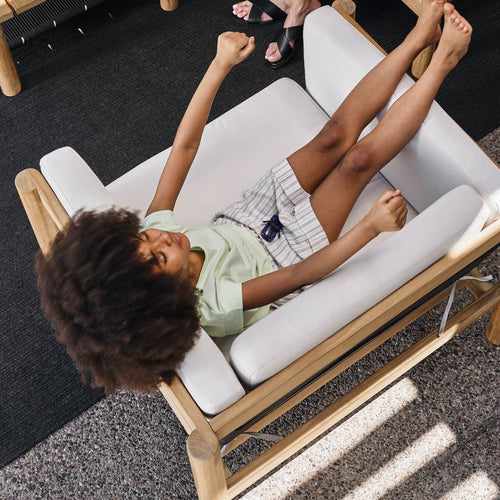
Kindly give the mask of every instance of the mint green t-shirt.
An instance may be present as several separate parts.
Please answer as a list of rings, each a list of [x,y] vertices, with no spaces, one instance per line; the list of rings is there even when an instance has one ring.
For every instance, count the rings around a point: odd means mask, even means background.
[[[243,329],[267,315],[270,305],[250,310],[243,311],[242,296],[242,283],[272,271],[271,260],[257,238],[247,229],[232,224],[228,224],[211,227],[185,228],[178,224],[171,210],[162,210],[149,215],[142,220],[141,230],[156,229],[184,233],[190,241],[192,250],[203,250],[205,258],[196,287],[201,293],[199,302],[201,325],[210,336],[219,337],[241,333]]]

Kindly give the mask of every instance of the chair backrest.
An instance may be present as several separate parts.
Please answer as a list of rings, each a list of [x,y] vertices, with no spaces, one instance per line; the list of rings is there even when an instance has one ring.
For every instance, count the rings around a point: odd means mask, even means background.
[[[446,193],[459,185],[466,184],[474,187],[487,203],[490,210],[489,218],[493,219],[500,214],[500,170],[461,128],[434,102],[423,125],[404,150],[380,172],[392,185],[402,189],[404,196],[419,213]],[[330,116],[361,78],[383,58],[384,54],[371,43],[335,9],[326,6],[312,12],[306,19],[304,34],[304,50],[306,85],[308,92]],[[405,74],[388,104],[363,132],[362,136],[367,134],[376,126],[392,103],[414,84],[413,80]]]

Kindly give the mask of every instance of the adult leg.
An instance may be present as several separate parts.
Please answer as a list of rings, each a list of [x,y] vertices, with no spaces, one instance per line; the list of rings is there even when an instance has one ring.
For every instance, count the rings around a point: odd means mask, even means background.
[[[306,145],[291,155],[288,159],[301,185],[308,193],[312,193],[338,163],[344,155],[356,142],[361,132],[372,119],[383,109],[414,58],[422,49],[438,40],[440,35],[439,21],[442,17],[445,0],[422,0],[422,5],[418,21],[401,45],[391,52],[358,83],[317,136]]]
[[[286,11],[288,15],[285,20],[283,27],[285,28],[299,26],[303,25],[306,16],[311,12],[321,6],[320,0],[289,0],[289,7]],[[266,51],[265,59],[273,63],[277,63],[282,57],[278,48],[278,42],[275,41],[270,43]],[[296,42],[291,41],[289,43],[292,48]]]
[[[349,150],[342,159],[337,167],[327,177],[314,192],[311,197],[311,205],[327,234],[330,241],[334,241],[338,236],[358,196],[373,176],[377,172],[401,151],[417,131],[426,116],[440,86],[446,76],[466,53],[470,40],[472,29],[468,22],[456,12],[450,3],[444,5],[445,20],[443,34],[429,66],[421,78],[391,106],[377,127]]]

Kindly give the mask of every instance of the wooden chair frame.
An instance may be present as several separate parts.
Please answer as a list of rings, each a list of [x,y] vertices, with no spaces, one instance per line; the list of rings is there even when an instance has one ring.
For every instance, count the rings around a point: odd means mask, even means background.
[[[442,337],[434,330],[345,395],[238,471],[232,474],[225,465],[221,453],[221,446],[227,444],[229,452],[249,438],[240,432],[260,430],[348,368],[446,298],[453,282],[465,274],[480,276],[477,266],[480,261],[500,245],[500,219],[496,219],[459,250],[446,255],[430,267],[290,365],[251,391],[231,406],[212,418],[207,418],[198,407],[180,380],[176,377],[170,385],[162,383],[159,388],[188,434],[187,449],[199,498],[210,500],[233,498],[371,398],[487,312],[493,310],[486,334],[487,339],[495,345],[500,345],[500,284],[495,285],[467,280],[459,282],[459,286],[467,286],[476,298],[473,302],[449,319]],[[70,218],[39,171],[28,168],[17,175],[15,183],[41,249],[45,253],[57,232],[62,229]],[[351,20],[360,31],[365,32]]]

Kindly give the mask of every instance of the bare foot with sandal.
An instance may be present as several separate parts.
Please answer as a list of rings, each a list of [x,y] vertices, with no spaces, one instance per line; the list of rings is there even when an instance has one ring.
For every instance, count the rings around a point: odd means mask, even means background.
[[[275,35],[275,40],[269,44],[265,56],[268,65],[274,69],[281,67],[293,57],[302,39],[302,31],[304,20],[307,14],[321,6],[320,0],[272,0],[256,0],[252,2],[245,0],[233,5],[233,18],[240,23],[247,24],[270,24],[276,21],[284,20],[283,29]]]

